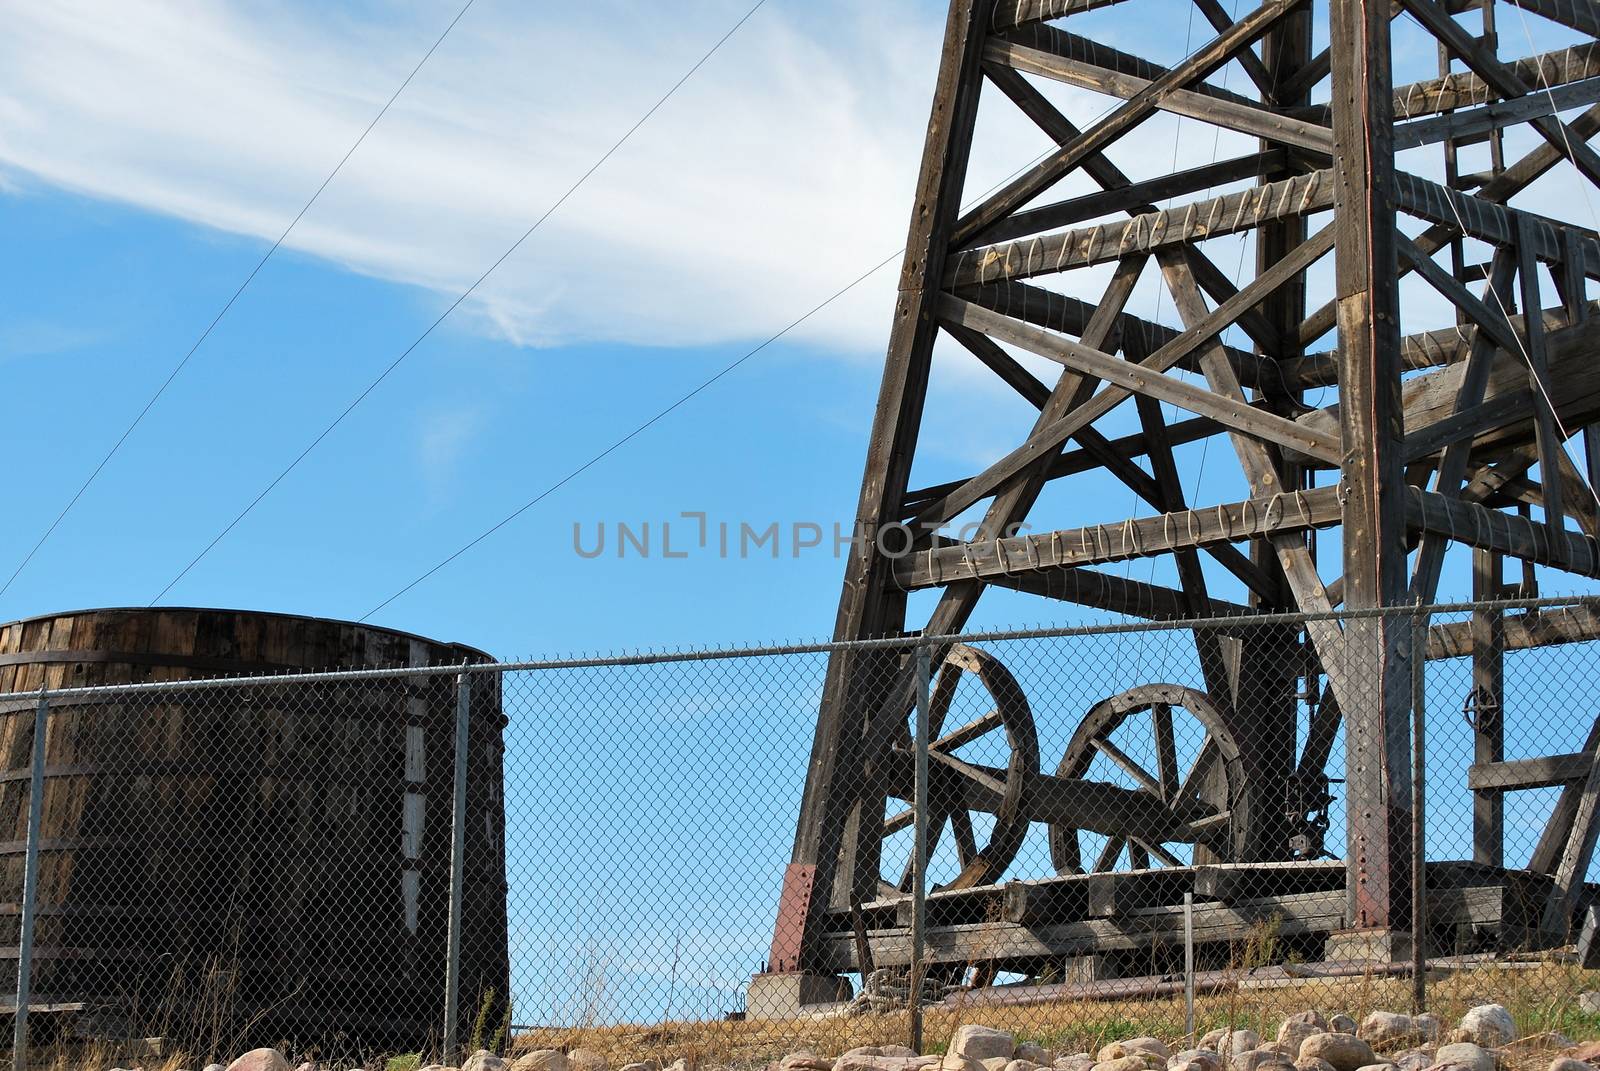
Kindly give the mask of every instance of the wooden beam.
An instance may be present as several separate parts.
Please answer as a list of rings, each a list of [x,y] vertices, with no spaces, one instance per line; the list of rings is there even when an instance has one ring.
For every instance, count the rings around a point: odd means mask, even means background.
[[[1181,948],[1184,940],[1184,908],[1166,906],[1142,912],[1137,927],[1117,918],[1091,918],[1067,922],[1022,924],[993,922],[929,927],[926,937],[926,963],[957,966],[975,963],[1011,963],[1023,968],[1060,961],[1062,957],[1150,949],[1154,947]],[[1264,897],[1227,904],[1200,902],[1193,909],[1194,936],[1198,943],[1227,946],[1246,943],[1266,925],[1281,937],[1331,933],[1348,928],[1343,889]],[[1429,893],[1429,917],[1435,924],[1464,927],[1490,932],[1502,925],[1507,891],[1499,884],[1484,885],[1439,890]],[[869,930],[873,961],[880,966],[904,966],[910,963],[910,933],[904,926]],[[830,935],[827,969],[840,972],[853,970],[853,936],[847,932]]]
[[[1125,400],[1131,392],[1121,386],[1109,385],[1059,419],[1037,428],[1026,442],[957,489],[917,513],[916,524],[927,530],[935,529],[994,492],[1039,459],[1054,454],[1077,429],[1093,423]],[[1205,345],[1240,309],[1253,305],[1274,287],[1283,284],[1315,259],[1322,247],[1308,243],[1248,285],[1234,301],[1224,303],[1137,365],[1148,374],[1165,372],[1198,346]],[[1028,329],[1022,325],[947,295],[946,302],[963,319],[970,315],[1016,338],[1025,337],[1042,346],[1053,346],[1060,336]],[[1235,419],[1245,419],[1244,410],[1250,407],[1236,398]],[[1122,307],[1118,307],[1108,310],[1113,324]]]
[[[1555,875],[1573,831],[1578,809],[1583,797],[1584,784],[1580,782],[1565,786],[1553,807],[1552,812],[1530,857],[1528,868],[1532,873]],[[1600,746],[1600,717],[1596,717],[1584,745],[1584,753],[1592,758]],[[1583,779],[1587,780],[1587,769]]]
[[[1432,0],[1401,0],[1405,7],[1413,16],[1470,69],[1482,78],[1494,92],[1503,97],[1519,97],[1527,94],[1535,88],[1520,76],[1515,68],[1502,63],[1470,36],[1464,27]],[[1530,124],[1559,153],[1567,157],[1593,184],[1600,185],[1600,159],[1581,137],[1557,117],[1544,116],[1531,119]]]
[[[955,244],[966,245],[992,225],[1026,205],[1080,165],[1086,156],[1098,153],[1149,118],[1169,94],[1204,78],[1227,62],[1238,50],[1249,45],[1302,0],[1268,0],[1236,22],[1229,31],[1216,37],[1069,144],[1062,147],[965,213],[955,227]]]
[[[986,0],[953,0],[947,19],[941,60],[927,129],[879,399],[872,426],[856,516],[859,531],[875,531],[894,518],[905,495],[925,400],[933,343],[938,330],[931,313],[959,210],[981,90],[981,55],[991,4]],[[790,872],[807,891],[797,909],[802,918],[780,919],[774,933],[771,970],[814,969],[819,952],[815,925],[830,902],[867,888],[875,894],[879,867],[875,852],[881,838],[865,808],[860,806],[864,729],[888,688],[882,655],[844,648],[830,656],[797,823]],[[904,629],[904,594],[890,587],[891,566],[873,546],[851,547],[835,624],[835,638],[847,640]]]
[[[989,28],[994,32],[1002,32],[1040,21],[1057,19],[1123,2],[1123,0],[996,0]]]
[[[1514,760],[1476,762],[1467,770],[1467,786],[1470,791],[1502,793],[1564,786],[1584,781],[1595,764],[1594,752],[1579,752]]]
[[[1020,282],[1008,282],[983,286],[963,286],[954,289],[955,295],[1010,317],[1064,334],[1080,337],[1097,306],[1080,298]],[[1124,311],[1118,317],[1111,337],[1127,360],[1143,361],[1183,334],[1179,330],[1140,318]],[[1223,346],[1224,352],[1243,382],[1258,388],[1267,383],[1281,383],[1274,362],[1234,346]],[[1197,369],[1197,361],[1191,351],[1174,366],[1188,370]],[[1314,375],[1311,358],[1306,359],[1305,375]]]
[[[1562,155],[1550,144],[1541,144],[1477,191],[1476,200],[1501,205],[1529,186],[1562,159]],[[1330,301],[1305,319],[1300,330],[1301,341],[1308,345],[1320,338],[1334,327],[1334,303]],[[1461,232],[1453,218],[1449,223],[1437,223],[1414,240],[1418,247],[1430,253],[1442,248]],[[1570,128],[1574,135],[1587,138],[1600,132],[1600,105],[1594,105],[1572,120]]]
[[[1273,75],[1252,49],[1248,48],[1236,53],[1235,60],[1254,84],[1264,100],[1270,104],[1275,102],[1276,83]],[[1217,32],[1224,32],[1232,26],[1232,18],[1218,0],[1193,0]]]
[[[1600,749],[1590,756],[1589,768],[1578,799],[1570,834],[1555,873],[1555,886],[1541,919],[1541,931],[1567,936],[1571,929],[1573,910],[1584,885],[1600,831]]]
[[[1198,616],[1248,616],[1255,611],[1241,604],[1211,597],[1196,609],[1189,595],[1180,590],[1083,568],[1072,568],[1021,574],[1005,574],[986,577],[987,583],[1035,595],[1092,607],[1121,615],[1151,619],[1174,619]]]
[[[1306,120],[1286,116],[1263,107],[1210,92],[1177,89],[1160,98],[1160,110],[1324,155],[1331,149],[1331,136],[1326,127]],[[991,42],[985,56],[990,62],[1081,88],[1131,101],[1154,84],[1153,80],[1011,41],[997,40]]]
[[[1483,197],[1459,192],[1406,173],[1396,173],[1395,178],[1395,195],[1398,206],[1410,215],[1441,225],[1497,246],[1526,243],[1537,258],[1550,263],[1560,263],[1565,259],[1569,247],[1565,235],[1570,231],[1575,235],[1592,277],[1600,278],[1600,264],[1593,263],[1600,254],[1600,239],[1591,231],[1496,203]],[[1416,245],[1427,253],[1428,249],[1419,239]]]
[[[1460,71],[1394,88],[1393,111],[1397,120],[1412,119],[1489,103],[1502,99],[1481,77],[1470,71]],[[1509,61],[1509,66],[1521,80],[1538,88],[1538,95],[1558,90],[1565,85],[1600,75],[1600,46],[1589,42]],[[1330,121],[1331,111],[1328,103],[1289,109],[1289,114],[1324,124]]]
[[[1411,334],[1402,339],[1401,364],[1405,372],[1453,364],[1467,359],[1477,333],[1476,325],[1468,323]],[[1309,389],[1337,385],[1336,354],[1331,352],[1309,354],[1302,360],[1281,362],[1283,382],[1292,387]],[[1564,307],[1542,310],[1547,332],[1559,331],[1571,325]],[[1515,334],[1522,335],[1525,327],[1522,315],[1512,315],[1509,322]],[[1600,302],[1585,302],[1585,318],[1593,316],[1600,307]],[[1410,268],[1407,264],[1402,266],[1402,273]],[[1236,360],[1236,365],[1249,366]]]
[[[1600,9],[1590,0],[1515,0],[1518,9],[1538,15],[1590,37],[1600,37]]]
[[[1307,434],[1303,425],[1226,398],[1182,380],[1152,373],[1149,369],[1083,345],[1067,338],[1010,320],[973,303],[946,294],[940,305],[940,316],[948,322],[963,325],[1061,363],[1125,391],[1165,401],[1239,431],[1331,463],[1338,457],[1339,447],[1334,438],[1314,432]]]
[[[1600,350],[1600,324],[1592,318],[1575,327],[1551,331],[1545,337],[1550,386],[1561,423],[1576,428],[1600,416],[1600,364],[1594,357]],[[1481,458],[1487,452],[1534,440],[1530,407],[1535,399],[1529,387],[1528,367],[1519,347],[1513,351],[1497,350],[1488,364],[1483,404],[1493,403],[1509,395],[1515,398],[1521,417],[1508,423],[1505,414],[1483,424],[1470,440],[1473,453]],[[1468,370],[1468,362],[1458,362],[1407,379],[1402,390],[1403,425],[1408,441],[1424,448],[1435,426],[1451,420]],[[1338,426],[1341,404],[1303,414],[1297,422],[1331,435]],[[1470,327],[1462,332],[1472,338]]]
[[[1600,101],[1600,78],[1589,78],[1577,82],[1506,101],[1499,101],[1464,110],[1400,124],[1395,130],[1395,148],[1400,151],[1449,139],[1463,139],[1501,129],[1542,116],[1555,115],[1560,111]]]
[[[1029,278],[1114,261],[1133,253],[1151,253],[1233,233],[1251,230],[1270,220],[1299,217],[1333,207],[1332,171],[1320,170],[1168,210],[1144,214],[1125,221],[1112,222],[988,246],[963,249],[954,256],[944,281],[947,288]]]
[[[977,542],[944,544],[904,556],[896,564],[896,582],[909,589],[939,586],[963,579],[984,579],[1075,566],[1102,564],[1217,543],[1230,543],[1281,532],[1288,533],[1338,525],[1341,514],[1337,487],[1322,488],[1092,526]]]
[[[1530,316],[1526,321],[1525,344],[1522,355],[1528,367],[1528,382],[1533,394],[1534,427],[1540,461],[1541,481],[1544,492],[1544,522],[1554,537],[1566,527],[1562,488],[1562,437],[1558,429],[1553,384],[1550,379],[1546,340],[1542,317]],[[1518,269],[1522,306],[1527,309],[1542,309],[1537,261],[1532,246],[1532,223],[1529,216],[1520,216],[1516,221]]]
[[[1407,587],[1406,493],[1401,449],[1400,334],[1391,69],[1389,38],[1390,6],[1387,0],[1331,0],[1329,17],[1332,72],[1335,219],[1338,229],[1334,282],[1340,357],[1341,485],[1346,491],[1342,538],[1346,605],[1354,610],[1402,605]],[[1399,930],[1410,920],[1410,846],[1409,620],[1358,618],[1345,626],[1346,686],[1331,679],[1345,720],[1350,924],[1355,929]]]
[[[1270,150],[1219,161],[1120,187],[1088,194],[1018,213],[993,227],[987,235],[991,241],[1006,241],[1126,211],[1154,212],[1156,204],[1166,199],[1257,177],[1282,167],[1287,155],[1280,150]]]
[[[1500,627],[1500,643],[1505,651],[1523,650],[1573,643],[1586,643],[1600,640],[1600,613],[1588,606],[1575,606],[1502,616]],[[1434,625],[1430,630],[1428,658],[1439,659],[1474,656],[1486,641],[1475,631],[1471,620]]]

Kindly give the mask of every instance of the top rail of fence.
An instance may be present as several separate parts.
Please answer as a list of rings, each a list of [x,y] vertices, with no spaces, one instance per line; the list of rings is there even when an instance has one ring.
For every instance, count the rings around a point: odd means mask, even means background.
[[[917,646],[1194,630],[1219,630],[1382,618],[1466,614],[1474,612],[1587,608],[1600,613],[1600,595],[1571,595],[1423,604],[1365,609],[1339,609],[1321,612],[1264,612],[1201,617],[1178,617],[1058,626],[994,629],[935,635],[916,633],[859,640],[799,642],[758,645],[651,650],[617,654],[487,662],[306,671],[38,689],[0,693],[7,702],[48,698],[66,699],[118,693],[201,691],[244,686],[262,686],[513,672],[530,672],[655,665],[820,654],[846,650],[912,649]]]

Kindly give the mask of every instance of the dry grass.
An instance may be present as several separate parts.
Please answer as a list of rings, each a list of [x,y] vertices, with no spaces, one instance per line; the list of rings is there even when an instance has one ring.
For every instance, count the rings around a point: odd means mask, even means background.
[[[755,1067],[803,1048],[831,1057],[856,1046],[905,1043],[909,1017],[896,1013],[852,1018],[818,1018],[786,1022],[722,1021],[538,1029],[517,1035],[512,1051],[585,1048],[603,1053],[614,1068],[633,1061],[652,1061],[661,1066],[680,1058],[700,1067]],[[972,1023],[1003,1029],[1062,1053],[1093,1052],[1113,1039],[1156,1035],[1175,1048],[1186,1047],[1182,997],[1117,1001],[1067,1001],[1019,1006],[992,1006],[973,1001],[963,1006],[931,1008],[925,1012],[925,1051],[942,1052],[957,1026]],[[1438,975],[1429,982],[1429,1009],[1450,1024],[1472,1006],[1491,1002],[1505,1004],[1530,1039],[1554,1030],[1579,1041],[1600,1038],[1600,1016],[1581,1013],[1576,1006],[1577,993],[1600,988],[1600,975],[1551,961],[1514,969],[1490,967]],[[1196,1032],[1227,1026],[1253,1029],[1270,1038],[1287,1015],[1309,1008],[1361,1018],[1375,1010],[1410,1011],[1411,987],[1409,979],[1375,976],[1301,981],[1268,988],[1251,988],[1242,968],[1240,985],[1196,999]],[[1548,1066],[1550,1048],[1532,1042],[1517,1047],[1515,1064]]]
[[[641,1060],[661,1067],[682,1058],[693,1067],[756,1068],[803,1048],[830,1057],[857,1046],[906,1043],[909,1019],[904,1012],[846,1018],[816,1018],[783,1022],[716,1020],[538,1029],[517,1034],[510,1046],[513,1055],[539,1048],[597,1050],[616,1068]],[[1582,1013],[1575,1005],[1578,993],[1600,989],[1600,974],[1549,960],[1516,968],[1493,966],[1436,975],[1428,986],[1430,1009],[1450,1024],[1471,1006],[1492,1002],[1508,1006],[1528,1041],[1509,1050],[1506,1071],[1546,1071],[1553,1050],[1542,1036],[1554,1030],[1578,1041],[1600,1039],[1600,1016]],[[925,1011],[925,1052],[942,1052],[956,1028],[969,1022],[1002,1029],[1062,1053],[1092,1052],[1114,1039],[1156,1035],[1177,1050],[1190,1042],[1183,1036],[1184,1008],[1181,996],[1111,1001],[1065,1001],[1017,1006],[986,1005],[975,999],[961,1005],[930,1008]],[[1410,1010],[1411,988],[1409,979],[1375,976],[1300,981],[1256,989],[1247,980],[1254,951],[1240,957],[1239,984],[1196,1000],[1196,1031],[1202,1033],[1221,1026],[1251,1028],[1270,1038],[1286,1015],[1309,1008],[1361,1018],[1373,1010]],[[141,1067],[146,1071],[195,1071],[215,1058],[225,1062],[238,1051],[169,1052],[152,1059],[127,1044],[71,1041],[37,1051],[30,1065],[37,1071],[101,1071],[117,1067]],[[293,1064],[316,1054],[285,1051]],[[379,1058],[366,1066],[382,1068],[386,1062]],[[1259,951],[1270,953],[1270,941]]]

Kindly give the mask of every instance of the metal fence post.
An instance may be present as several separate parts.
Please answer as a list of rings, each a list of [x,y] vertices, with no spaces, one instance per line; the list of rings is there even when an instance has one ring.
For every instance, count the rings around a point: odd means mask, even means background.
[[[915,1052],[923,1052],[922,988],[924,973],[924,950],[926,919],[926,885],[929,790],[928,786],[931,654],[926,644],[920,644],[915,651],[916,692],[914,788],[913,795],[914,836],[913,851],[915,877],[912,884],[911,959],[909,1001],[909,1047]]]
[[[1193,906],[1193,891],[1186,891],[1183,895],[1184,925],[1184,977],[1185,1009],[1185,1035],[1190,1046],[1195,1045],[1195,972]]]
[[[470,679],[466,671],[457,675],[457,693],[454,760],[454,794],[451,821],[451,844],[449,910],[445,991],[444,1061],[454,1066],[458,1052],[459,1001],[462,934],[462,901],[464,878],[465,836],[470,706]]]
[[[37,893],[39,844],[41,828],[47,729],[48,699],[42,689],[35,712],[22,901],[20,925],[16,1010],[14,1021],[13,1071],[26,1071],[28,1064],[29,1030],[28,1016],[31,999],[31,973]]]
[[[1426,856],[1425,833],[1425,682],[1429,634],[1428,617],[1419,602],[1413,617],[1411,664],[1412,672],[1412,870],[1412,991],[1413,1014],[1421,1014],[1426,1008]]]

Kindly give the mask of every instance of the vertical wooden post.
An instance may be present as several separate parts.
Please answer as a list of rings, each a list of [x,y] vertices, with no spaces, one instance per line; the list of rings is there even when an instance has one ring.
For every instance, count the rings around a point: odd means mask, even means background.
[[[898,522],[918,437],[937,327],[934,315],[951,235],[960,207],[982,79],[982,53],[992,0],[955,0],[950,9],[876,413],[874,417],[856,521],[834,633],[839,641],[897,633],[904,629],[905,596],[892,579],[892,561],[879,553],[875,538],[884,525]],[[852,889],[876,898],[877,850],[882,838],[882,807],[863,806],[863,725],[895,685],[896,654],[843,649],[830,658],[785,887],[806,890],[784,908],[799,918],[779,918],[769,968],[776,973],[810,968],[812,923],[833,900],[847,903]]]
[[[1385,0],[1330,0],[1336,231],[1335,292],[1340,358],[1344,565],[1346,604],[1352,610],[1402,606],[1407,588],[1407,552],[1404,524],[1406,486],[1401,455],[1400,335],[1393,185],[1392,86],[1389,35],[1391,5]],[[1348,923],[1357,930],[1402,931],[1408,922],[1411,838],[1409,693],[1410,621],[1403,615],[1351,619],[1346,627],[1346,677],[1368,689],[1358,702],[1340,701],[1346,720],[1349,884]]]
[[[1426,906],[1426,783],[1425,776],[1426,734],[1426,648],[1429,632],[1429,618],[1419,601],[1412,621],[1412,647],[1411,672],[1412,746],[1411,915],[1412,1015],[1418,1015],[1426,1010],[1427,917]]]
[[[1248,717],[1233,717],[1234,731],[1251,768],[1249,777],[1276,798],[1283,797],[1295,772],[1298,664],[1285,654],[1297,643],[1293,630],[1287,626],[1245,629],[1236,642],[1240,648],[1232,706]],[[1261,62],[1272,78],[1273,98],[1262,102],[1269,107],[1294,107],[1311,103],[1309,88],[1293,92],[1286,89],[1311,59],[1313,48],[1311,4],[1284,15],[1261,39]],[[1257,348],[1269,361],[1290,362],[1305,356],[1299,339],[1300,325],[1306,316],[1307,284],[1303,272],[1264,299],[1259,310],[1277,334],[1275,349]],[[1296,216],[1263,224],[1259,231],[1255,254],[1257,278],[1268,271],[1303,244],[1307,236],[1306,217]],[[1284,807],[1261,808],[1246,858],[1283,858],[1292,830]],[[1275,600],[1250,591],[1248,604],[1270,610],[1294,607],[1277,550],[1270,541],[1261,538],[1250,541],[1251,560],[1279,585]],[[1291,418],[1301,410],[1303,391],[1287,386],[1288,377],[1269,378],[1254,392],[1268,411]],[[1306,467],[1275,456],[1282,488],[1305,487]],[[1282,180],[1306,170],[1304,162],[1287,158],[1283,167],[1260,175],[1261,184]],[[1263,138],[1263,152],[1275,146]]]
[[[916,678],[915,757],[915,775],[913,797],[914,832],[913,856],[915,875],[912,887],[911,961],[909,999],[909,1048],[922,1053],[923,1025],[921,992],[924,975],[929,807],[929,764],[931,650],[925,643],[917,647],[915,653]]]
[[[1479,610],[1471,617],[1474,745],[1474,764],[1482,764],[1503,761],[1504,647],[1503,614],[1497,610]],[[1498,790],[1475,792],[1473,806],[1473,849],[1475,862],[1496,867],[1503,865],[1504,794]],[[1502,562],[1500,554],[1476,548],[1473,553],[1473,599],[1478,602],[1496,599],[1502,595]]]

